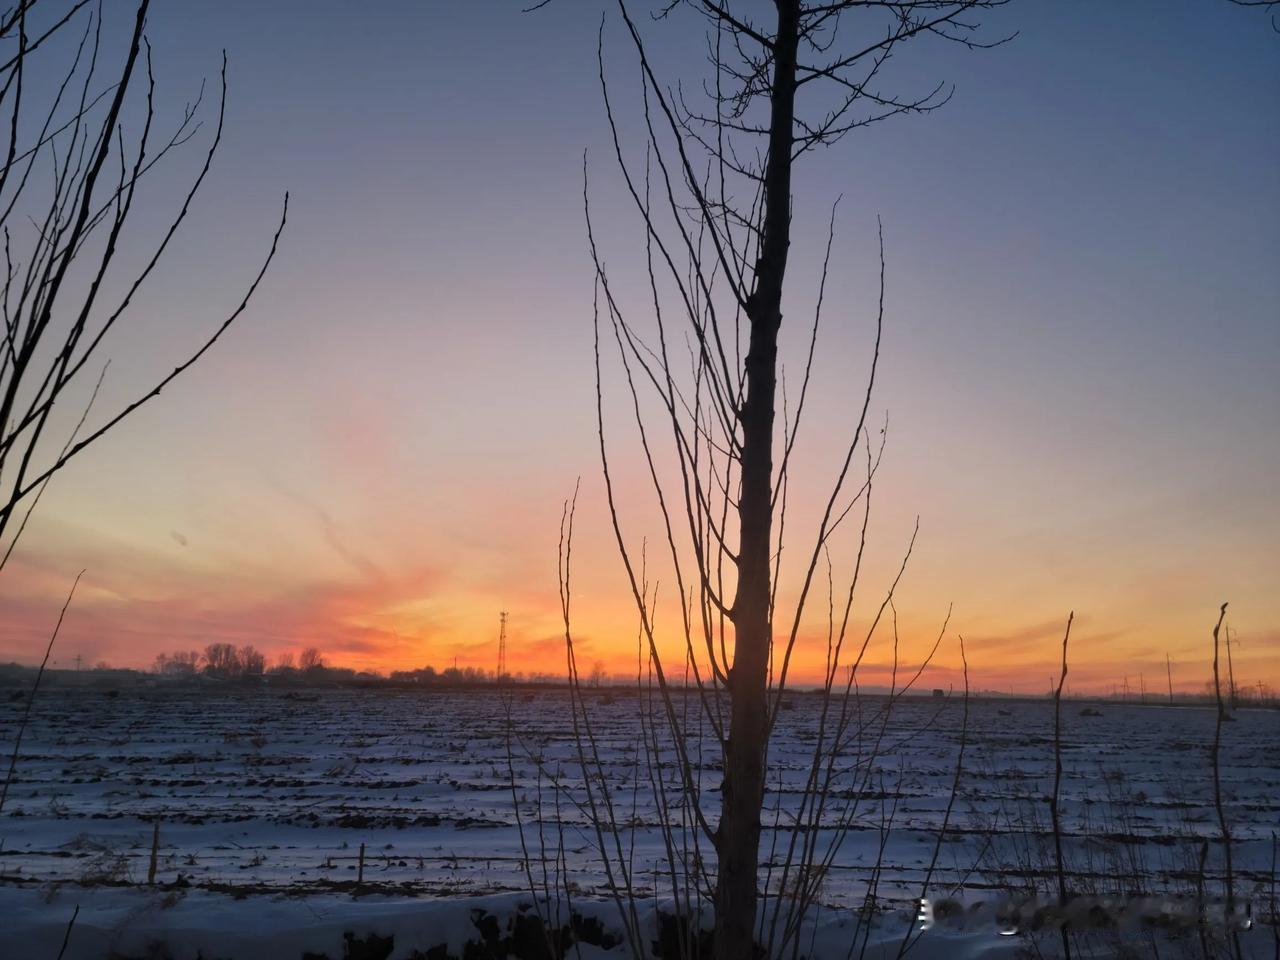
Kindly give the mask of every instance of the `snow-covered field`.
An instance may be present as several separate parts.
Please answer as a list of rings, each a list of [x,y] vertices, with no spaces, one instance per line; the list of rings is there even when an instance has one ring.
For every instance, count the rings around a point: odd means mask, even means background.
[[[584,902],[605,890],[594,835],[576,805],[583,788],[565,692],[323,690],[161,689],[42,691],[25,737],[0,826],[0,956],[56,956],[73,908],[81,906],[66,957],[134,950],[181,930],[209,956],[301,956],[303,949],[343,957],[342,931],[401,930],[393,957],[455,938],[458,915],[437,902],[515,904],[528,891],[525,862],[563,847],[570,888]],[[1202,855],[1212,897],[1223,865],[1209,759],[1215,716],[1210,708],[1102,704],[1096,717],[1064,703],[1064,834],[1072,890],[1100,894],[1192,893]],[[898,702],[885,725],[867,724],[880,746],[868,788],[833,803],[834,812],[855,801],[853,827],[823,880],[824,935],[836,936],[877,875],[879,902],[901,930],[930,863],[951,788],[960,731],[961,703],[912,697]],[[973,701],[959,793],[930,887],[931,896],[973,899],[1052,887],[1048,797],[1053,775],[1051,702]],[[1269,912],[1274,832],[1280,827],[1280,715],[1243,709],[1224,728],[1222,779],[1237,891],[1259,914]],[[629,848],[634,839],[637,887],[645,891],[666,857],[634,693],[590,693],[593,730]],[[794,693],[780,718],[770,787],[764,848],[783,856],[818,719],[818,698]],[[911,956],[927,955],[927,943],[1009,950],[1020,938],[999,938],[993,930],[930,932]],[[0,705],[0,751],[9,756],[23,703]],[[707,749],[701,778],[707,809],[716,810],[718,778]],[[1242,940],[1270,956],[1272,930],[1254,927]],[[160,825],[155,888],[146,888],[156,823]],[[12,953],[14,943],[52,943],[52,952]],[[290,947],[289,929],[330,944]],[[522,843],[513,812],[512,770],[526,835]],[[884,701],[866,697],[862,708],[872,718]],[[355,887],[364,844],[363,885]],[[552,777],[565,787],[558,804]]]

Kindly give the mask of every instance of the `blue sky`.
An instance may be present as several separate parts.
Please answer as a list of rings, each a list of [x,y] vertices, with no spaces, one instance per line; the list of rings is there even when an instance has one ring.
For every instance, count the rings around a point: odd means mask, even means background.
[[[230,86],[226,140],[179,243],[114,344],[105,400],[120,402],[191,346],[236,300],[264,251],[285,189],[291,192],[290,224],[277,262],[244,320],[190,376],[56,481],[0,594],[20,613],[0,655],[21,656],[48,620],[63,578],[88,564],[84,618],[66,639],[115,661],[144,664],[166,645],[198,646],[227,632],[277,650],[314,638],[354,664],[442,663],[484,649],[498,609],[511,607],[516,645],[555,635],[555,530],[562,498],[584,476],[584,627],[607,658],[628,647],[626,596],[606,530],[594,444],[590,350],[591,277],[580,202],[585,149],[603,238],[623,287],[634,227],[620,198],[596,76],[596,31],[609,4],[564,0],[533,16],[511,3],[219,2],[157,3],[149,24],[165,116],[172,118],[228,49]],[[1246,667],[1275,681],[1280,623],[1280,514],[1273,495],[1280,469],[1280,42],[1264,17],[1217,0],[1126,2],[1016,0],[988,18],[990,36],[1018,30],[1017,40],[985,53],[921,44],[894,63],[895,90],[955,83],[955,98],[940,112],[878,124],[805,161],[797,172],[788,318],[808,315],[831,202],[843,195],[805,466],[820,477],[861,393],[876,286],[875,218],[884,222],[888,277],[886,354],[875,411],[890,415],[891,439],[875,528],[887,570],[915,514],[923,516],[905,623],[922,637],[951,600],[962,632],[997,644],[1077,610],[1099,682],[1177,651],[1188,664],[1200,658],[1217,603],[1230,598]],[[661,71],[689,82],[701,76],[700,21],[687,15],[644,26]],[[614,15],[605,15],[605,46],[627,143],[639,146],[632,57]],[[125,256],[139,256],[195,164],[190,153],[156,175]],[[991,684],[1042,686],[1048,642],[1010,664],[991,658]],[[797,322],[782,345],[793,371],[805,344]]]

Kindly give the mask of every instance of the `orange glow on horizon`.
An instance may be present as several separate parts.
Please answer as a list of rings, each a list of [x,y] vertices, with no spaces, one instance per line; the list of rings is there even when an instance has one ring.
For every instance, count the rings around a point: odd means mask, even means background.
[[[370,570],[364,579],[279,585],[226,576],[210,589],[207,572],[194,570],[160,579],[120,570],[86,574],[59,638],[54,660],[65,665],[74,657],[145,669],[160,652],[195,649],[214,642],[254,645],[273,663],[282,655],[317,646],[329,665],[382,673],[432,666],[439,672],[454,666],[492,673],[496,667],[499,608],[509,606],[508,661],[512,675],[565,676],[564,630],[555,593],[524,590],[521,607],[487,591],[462,589],[433,567],[394,576]],[[1101,619],[1082,613],[1073,627],[1069,684],[1073,693],[1105,693],[1125,682],[1135,693],[1142,684],[1152,694],[1167,690],[1164,643],[1171,652],[1175,692],[1199,692],[1211,677],[1210,622],[1151,625],[1141,632],[1110,630]],[[915,689],[962,687],[957,636],[964,635],[972,689],[1035,694],[1046,692],[1057,674],[1064,617],[1002,621],[973,617],[966,628],[963,611],[954,613],[933,660],[915,682]],[[17,561],[7,573],[2,599],[9,614],[2,658],[30,662],[41,649],[67,581],[53,565]],[[636,612],[588,593],[580,584],[572,614],[579,671],[590,673],[598,663],[611,678],[635,679],[639,652]],[[863,652],[856,679],[861,687],[900,686],[913,678],[938,637],[941,622],[903,616],[900,620],[896,682],[891,621],[884,618]],[[1234,652],[1236,673],[1244,682],[1274,685],[1280,670],[1279,636],[1240,627]],[[819,684],[825,668],[827,624],[808,623],[797,639],[789,681],[799,687]],[[658,617],[658,640],[668,674],[679,675],[684,663],[683,640],[662,628],[678,622],[671,610]],[[855,618],[848,632],[837,681],[841,685],[867,634],[869,622]]]

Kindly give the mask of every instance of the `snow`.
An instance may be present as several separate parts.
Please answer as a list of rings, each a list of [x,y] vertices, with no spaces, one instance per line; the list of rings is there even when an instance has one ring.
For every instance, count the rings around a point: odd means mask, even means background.
[[[444,945],[451,957],[462,957],[467,943],[482,940],[474,918],[482,913],[496,918],[505,932],[513,915],[531,912],[532,900],[526,893],[443,899],[315,894],[303,897],[281,894],[244,897],[197,890],[163,892],[136,888],[68,888],[0,887],[5,924],[0,930],[0,956],[56,957],[66,936],[66,960],[94,960],[107,956],[151,956],[159,943],[173,960],[226,957],[242,960],[276,960],[310,955],[343,958],[347,939],[390,938],[389,960],[407,960]],[[994,924],[978,929],[961,930],[937,927],[914,938],[908,956],[921,960],[1027,956],[1026,939],[1000,935]],[[801,957],[847,957],[858,926],[848,914],[831,913],[816,919],[804,936]],[[586,960],[617,960],[627,952],[611,901],[583,900],[574,903],[576,913],[598,918],[619,943],[610,949],[585,943],[568,955]],[[894,913],[878,918],[871,931],[865,956],[872,959],[896,957],[910,918]],[[1245,957],[1267,957],[1272,947],[1270,934],[1255,930],[1241,936]],[[1113,943],[1077,941],[1076,957],[1114,957]],[[653,906],[642,909],[642,923],[651,936],[656,928]],[[1054,937],[1041,934],[1038,945],[1045,955],[1054,956]],[[1199,943],[1193,937],[1172,944],[1198,956]]]
[[[477,906],[505,917],[530,900],[508,769],[507,710],[511,711],[512,763],[531,865],[540,873],[538,822],[550,857],[562,830],[574,903],[616,927],[592,830],[573,801],[583,789],[565,693],[322,691],[312,700],[265,690],[188,690],[160,688],[121,692],[42,690],[0,822],[0,957],[27,955],[4,948],[4,938],[28,938],[31,956],[56,956],[73,909],[80,906],[67,957],[138,953],[154,940],[170,944],[174,957],[342,956],[342,933],[394,935],[396,958],[446,941],[456,956],[475,929],[470,911]],[[1099,718],[1065,708],[1063,808],[1066,858],[1089,892],[1187,891],[1205,837],[1211,883],[1222,867],[1208,758],[1215,716],[1209,708],[1101,704]],[[863,796],[823,886],[814,942],[817,956],[842,956],[882,842],[881,917],[868,956],[881,936],[893,957],[920,891],[950,791],[959,736],[960,704],[916,699],[899,702],[883,734],[886,755],[875,764],[880,796]],[[930,895],[992,896],[1050,885],[1047,799],[1053,772],[1051,703],[972,702],[965,768]],[[1271,833],[1280,821],[1280,719],[1274,712],[1243,710],[1224,729],[1222,776],[1239,895],[1265,913],[1272,849]],[[656,803],[645,766],[637,696],[615,691],[589,708],[607,779],[621,803],[625,843],[635,843],[636,887],[648,905],[670,892],[652,884],[666,857]],[[765,851],[784,852],[816,730],[818,699],[795,693],[780,720],[766,810]],[[911,957],[1012,955],[1025,938],[938,926],[923,936]],[[0,750],[11,750],[21,704],[0,704]],[[717,809],[718,772],[706,761],[700,767],[705,806]],[[161,824],[155,888],[146,887],[154,822]],[[1255,928],[1241,938],[1271,947],[1271,930]],[[356,888],[360,845],[365,844],[364,884]],[[553,774],[568,791],[556,809]],[[880,819],[891,808],[895,820],[882,837]]]

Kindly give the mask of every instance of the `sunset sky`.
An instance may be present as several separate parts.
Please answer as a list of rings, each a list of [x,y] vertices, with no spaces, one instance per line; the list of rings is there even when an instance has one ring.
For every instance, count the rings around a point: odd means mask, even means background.
[[[55,479],[0,580],[0,660],[38,661],[73,578],[86,570],[53,656],[145,668],[159,652],[227,640],[275,654],[314,644],[333,662],[362,669],[495,665],[498,611],[509,610],[511,669],[552,673],[564,668],[555,556],[562,505],[581,476],[574,577],[575,628],[584,658],[621,673],[635,670],[636,619],[609,525],[596,443],[591,319],[592,277],[581,202],[585,149],[601,241],[621,278],[636,228],[622,201],[595,71],[600,3],[563,0],[534,15],[505,0],[465,3],[203,0],[157,3],[151,18],[161,123],[171,126],[228,50],[230,91],[224,146],[175,246],[112,343],[100,411],[128,402],[194,348],[238,301],[266,251],[287,189],[291,217],[276,261],[245,315],[194,369]],[[832,202],[841,194],[827,311],[793,502],[800,543],[861,403],[877,293],[876,217],[884,223],[887,280],[884,353],[872,419],[891,423],[870,533],[872,561],[858,619],[873,611],[919,516],[921,533],[897,599],[905,661],[917,662],[955,604],[931,687],[954,682],[957,634],[965,636],[975,687],[1042,692],[1054,671],[1067,611],[1075,610],[1072,688],[1105,691],[1124,679],[1162,690],[1168,652],[1181,690],[1210,680],[1211,626],[1227,600],[1238,679],[1280,683],[1280,40],[1263,15],[1214,0],[1017,0],[989,17],[991,33],[1021,32],[1014,42],[987,52],[924,46],[903,55],[894,80],[904,90],[956,84],[944,110],[872,126],[798,166],[784,356],[798,370]],[[199,162],[198,145],[159,168],[140,203],[122,258],[135,264],[155,240]],[[704,72],[700,21],[686,16],[644,26],[664,75],[693,84]],[[658,537],[645,478],[620,429],[615,442],[629,538]],[[621,102],[622,139],[642,149],[632,53],[611,15],[603,39]],[[881,680],[888,652],[879,645],[868,677]],[[130,24],[107,4],[115,43]],[[802,679],[812,678],[813,646],[802,655]]]

